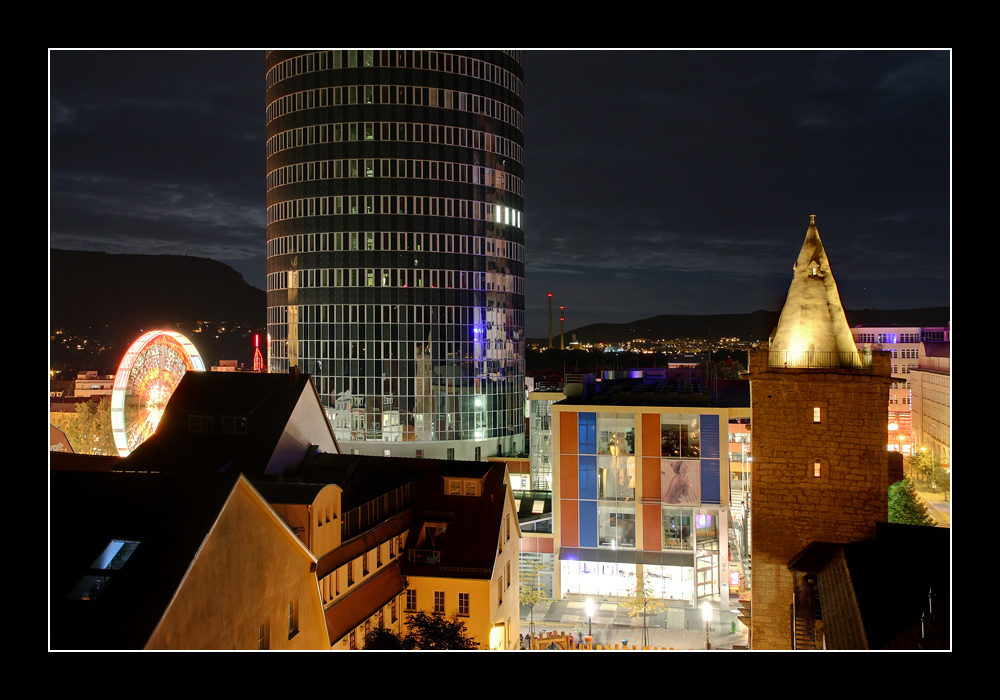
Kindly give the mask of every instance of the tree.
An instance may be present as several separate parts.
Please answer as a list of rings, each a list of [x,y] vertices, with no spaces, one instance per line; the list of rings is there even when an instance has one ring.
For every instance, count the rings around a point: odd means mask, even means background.
[[[454,650],[479,649],[479,644],[468,635],[465,624],[456,617],[449,619],[439,612],[429,613],[419,611],[415,613],[407,613],[407,633],[403,639],[403,649],[423,649]]]
[[[400,634],[384,627],[373,629],[364,637],[364,650],[458,650],[479,649],[479,644],[467,634],[464,623],[455,616],[449,620],[441,612],[428,613],[421,611],[414,613],[407,613],[407,634]]]
[[[950,484],[950,469],[940,468],[934,476],[936,487],[940,492],[944,493],[945,499],[947,502],[949,500]]]
[[[363,649],[368,650],[401,650],[405,649],[403,637],[391,630],[384,627],[379,627],[372,630],[365,636]]]
[[[888,498],[888,515],[890,523],[930,526],[935,524],[918,498],[912,482],[909,478],[905,478],[889,487]]]
[[[538,558],[533,558],[519,571],[520,581],[519,600],[520,604],[529,607],[529,635],[534,637],[533,608],[540,603],[547,599],[546,593],[541,575],[545,567],[544,562]]]
[[[636,583],[629,593],[629,597],[624,604],[630,617],[643,616],[642,646],[648,646],[648,633],[647,616],[657,614],[666,609],[666,604],[662,599],[655,596],[655,591],[650,583],[648,571],[641,565],[637,565]]]
[[[75,419],[67,424],[64,430],[75,452],[79,454],[106,455],[117,455],[112,429],[111,418],[111,405],[110,396],[105,398],[77,403]]]
[[[913,453],[909,460],[911,471],[917,475],[923,482],[931,483],[934,479],[937,472],[941,470],[940,459],[930,451],[923,447]]]

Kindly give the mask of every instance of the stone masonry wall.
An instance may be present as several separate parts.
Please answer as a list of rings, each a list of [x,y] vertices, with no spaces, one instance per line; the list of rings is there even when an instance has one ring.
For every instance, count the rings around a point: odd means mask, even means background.
[[[788,369],[767,367],[767,350],[752,352],[750,362],[753,451],[753,467],[751,496],[753,629],[753,649],[790,649],[793,580],[786,564],[811,541],[850,542],[874,538],[876,522],[887,520],[888,461],[886,444],[888,387],[891,381],[888,353],[875,353],[871,369]],[[814,420],[814,409],[819,408],[819,423]],[[815,476],[814,464],[819,463],[819,476]]]

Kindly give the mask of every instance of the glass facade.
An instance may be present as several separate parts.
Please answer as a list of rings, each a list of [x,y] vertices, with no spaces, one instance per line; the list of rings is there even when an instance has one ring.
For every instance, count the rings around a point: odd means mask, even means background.
[[[726,512],[719,500],[721,459],[728,420],[726,415],[639,408],[631,411],[621,406],[585,410],[557,403],[552,410],[558,413],[559,453],[559,504],[560,590],[562,594],[624,596],[633,589],[640,568],[647,572],[658,597],[694,603],[700,598],[718,595],[728,570],[724,563],[728,557]]]
[[[308,52],[271,51],[266,56],[268,371],[283,372],[294,366],[311,375],[341,442],[476,441],[518,447],[524,431],[523,61],[521,52],[488,51],[454,52],[353,50]]]

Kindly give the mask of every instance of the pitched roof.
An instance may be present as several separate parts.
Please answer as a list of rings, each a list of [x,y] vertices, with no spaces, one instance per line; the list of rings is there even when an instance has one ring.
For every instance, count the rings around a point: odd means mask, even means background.
[[[412,547],[419,536],[424,522],[430,520],[450,523],[440,543],[441,565],[404,564],[404,573],[411,575],[434,575],[490,577],[495,563],[497,543],[505,501],[508,496],[504,465],[470,461],[349,455],[320,454],[298,469],[285,474],[283,478],[299,478],[306,482],[338,484],[343,490],[342,509],[346,516],[350,510],[374,500],[404,484],[416,482],[413,525],[410,530],[407,547]],[[449,478],[482,480],[482,494],[477,496],[448,495],[444,483]]]
[[[948,617],[950,613],[950,530],[943,528],[877,523],[875,540],[847,544],[814,542],[801,551],[789,564],[789,569],[818,574],[825,633],[829,649],[855,649],[918,648],[914,645],[922,642],[923,648],[950,648]],[[936,617],[930,634],[921,642],[919,632],[921,613],[928,611],[928,594],[932,590],[934,595]]]
[[[239,473],[205,475],[56,471],[50,474],[50,615],[50,647],[56,649],[143,649],[239,480]],[[121,568],[110,572],[110,580],[96,599],[85,600],[74,594],[83,578],[94,571],[91,567],[113,539],[139,543]]]
[[[303,392],[312,389],[309,375],[207,372],[187,372],[172,395],[155,434],[134,450],[120,465],[121,470],[148,471],[196,472],[242,471],[252,478],[264,474]],[[190,432],[189,419],[192,415],[212,417],[215,430],[207,433]],[[219,429],[224,419],[246,419],[244,430],[224,432]]]
[[[328,635],[331,646],[370,617],[373,611],[379,610],[406,589],[397,558],[380,570],[370,579],[349,591],[344,597],[335,604],[326,609],[325,613]]]
[[[813,215],[797,259],[793,266],[793,278],[777,326],[770,343],[770,351],[775,352],[856,352],[856,346],[842,306],[836,283]]]

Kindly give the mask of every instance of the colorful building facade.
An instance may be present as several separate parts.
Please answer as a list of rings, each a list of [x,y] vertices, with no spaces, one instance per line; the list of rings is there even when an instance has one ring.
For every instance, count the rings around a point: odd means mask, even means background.
[[[553,458],[556,465],[553,482],[554,537],[557,560],[555,575],[557,596],[628,596],[643,575],[658,597],[694,603],[728,590],[729,574],[728,537],[729,478],[728,449],[730,421],[749,417],[749,407],[683,406],[610,403],[612,394],[602,399],[561,402],[553,405]]]

